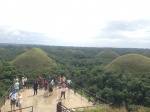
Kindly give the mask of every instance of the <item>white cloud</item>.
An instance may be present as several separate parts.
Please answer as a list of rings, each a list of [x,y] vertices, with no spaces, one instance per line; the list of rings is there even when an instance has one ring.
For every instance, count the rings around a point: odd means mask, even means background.
[[[126,43],[127,39],[137,39],[142,38],[141,40],[149,37],[149,33],[145,31],[149,29],[150,24],[148,24],[147,28],[143,27],[140,27],[141,29],[134,29],[137,31],[127,31],[136,28],[134,27],[139,27],[136,23],[138,23],[137,20],[146,20],[146,21],[150,20],[149,9],[150,11],[149,2],[148,0],[91,0],[0,0],[0,25],[7,26],[11,26],[13,29],[29,31],[30,32],[36,32],[41,33],[46,35],[45,43],[48,44],[52,38],[56,41],[55,44],[67,45],[80,46],[97,46],[108,45],[115,46],[120,45],[116,42],[122,41],[126,41],[123,43]],[[118,29],[116,23],[115,25],[115,21],[123,21],[122,25],[118,22]],[[14,32],[14,34],[19,36],[19,32]],[[112,25],[109,30],[107,25]],[[135,24],[131,24],[134,20]],[[103,30],[107,27],[107,31]],[[114,24],[110,23],[114,21]],[[43,44],[42,40],[41,44]],[[121,31],[118,30],[123,30]]]

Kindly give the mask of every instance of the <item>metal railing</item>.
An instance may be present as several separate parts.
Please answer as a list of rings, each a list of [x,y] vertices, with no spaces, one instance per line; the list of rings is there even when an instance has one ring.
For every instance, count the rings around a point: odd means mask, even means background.
[[[13,91],[14,87],[14,83],[13,83],[4,94],[1,98],[0,101],[0,110],[2,106],[5,105],[6,100],[9,99],[9,96],[12,91]]]
[[[63,103],[59,102],[58,101],[57,108],[57,112],[74,112],[74,110],[77,110],[83,108],[91,108],[95,107],[100,104],[108,104],[109,106],[113,104],[112,103],[100,97],[93,93],[92,93],[81,87],[76,85],[77,84],[72,83],[71,85],[71,89],[73,90],[75,94],[77,93],[81,95],[81,97],[84,97],[88,99],[88,102],[91,102],[92,101],[91,97],[92,99],[93,97],[93,105],[91,106],[87,106],[72,108],[68,108],[61,104]],[[100,102],[98,104],[95,102]]]
[[[62,102],[58,102],[57,105],[57,112],[75,112],[73,110],[68,108],[63,105],[62,106]]]
[[[25,107],[20,109],[12,110],[16,112],[20,110],[24,110],[30,108],[31,108],[31,111],[28,112],[33,112],[33,106],[27,106],[29,107]],[[6,111],[9,112],[13,112],[11,111]]]
[[[93,105],[94,103],[94,102],[98,102],[102,104],[105,104],[112,105],[112,103],[108,101],[93,93],[92,93],[85,89],[73,83],[72,84],[71,90],[72,89],[73,89],[75,94],[76,92],[80,94],[82,98],[83,94],[85,98],[86,97],[90,103],[92,100],[94,100]],[[91,100],[91,98],[92,98],[92,99]]]

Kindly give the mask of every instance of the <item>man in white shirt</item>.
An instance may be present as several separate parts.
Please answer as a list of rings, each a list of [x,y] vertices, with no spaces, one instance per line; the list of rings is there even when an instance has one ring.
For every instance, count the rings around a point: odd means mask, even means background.
[[[70,91],[71,80],[69,78],[67,81],[67,86]]]

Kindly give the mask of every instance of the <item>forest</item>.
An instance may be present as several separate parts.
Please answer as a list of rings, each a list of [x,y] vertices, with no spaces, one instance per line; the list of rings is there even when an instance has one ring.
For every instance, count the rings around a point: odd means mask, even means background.
[[[133,107],[138,109],[138,106],[142,106],[146,108],[150,108],[150,63],[150,49],[128,48],[108,48],[86,47],[77,47],[55,46],[33,45],[11,44],[0,44],[0,98],[8,88],[13,82],[14,75],[18,75],[21,80],[21,76],[27,76],[29,80],[35,80],[38,76],[47,77],[47,76],[54,77],[64,75],[72,80],[76,84],[84,88],[93,93],[97,94],[101,97],[113,103],[114,107],[119,107],[124,106],[129,109]]]

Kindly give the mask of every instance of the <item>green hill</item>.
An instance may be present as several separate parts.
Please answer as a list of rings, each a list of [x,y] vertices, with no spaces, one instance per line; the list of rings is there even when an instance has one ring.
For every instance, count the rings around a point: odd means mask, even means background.
[[[105,50],[101,52],[96,55],[97,58],[101,58],[114,59],[118,57],[119,56],[116,52],[109,50]]]
[[[150,52],[144,52],[143,55],[150,58]]]
[[[105,67],[109,70],[113,70],[117,72],[124,71],[127,73],[137,74],[150,73],[150,58],[146,57],[142,55],[136,54],[129,54],[121,56],[114,60],[109,64]]]
[[[15,68],[25,71],[33,71],[38,70],[36,71],[48,70],[56,66],[56,64],[53,60],[48,57],[47,53],[46,53],[42,50],[38,48],[34,48],[32,49],[27,51],[20,55],[15,59],[11,61],[11,66],[12,64]]]

